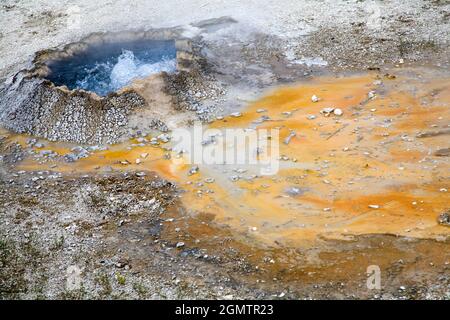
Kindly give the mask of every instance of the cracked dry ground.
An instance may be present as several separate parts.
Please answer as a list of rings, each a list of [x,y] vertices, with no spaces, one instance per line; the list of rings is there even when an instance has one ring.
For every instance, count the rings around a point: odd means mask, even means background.
[[[187,175],[191,166],[185,158],[167,150],[171,143],[152,144],[150,135],[100,150],[91,150],[87,157],[69,163],[63,160],[75,145],[42,141],[43,146],[29,143],[30,137],[3,132],[2,147],[1,221],[3,238],[2,296],[32,297],[127,298],[362,298],[449,298],[449,269],[450,265],[449,226],[438,222],[438,217],[449,210],[449,161],[450,79],[446,73],[434,69],[401,67],[382,72],[374,72],[315,78],[292,86],[276,88],[246,107],[238,117],[227,116],[208,125],[210,129],[239,128],[280,129],[280,171],[274,176],[260,176],[255,168],[236,165],[199,165],[198,173]],[[74,291],[66,289],[66,269],[73,264],[81,269],[82,289]],[[367,266],[376,265],[381,269],[382,290],[367,290]],[[344,114],[325,116],[319,112],[327,107],[340,108]],[[286,139],[293,131],[296,135],[286,144]],[[320,98],[318,102],[311,102],[312,94]]]

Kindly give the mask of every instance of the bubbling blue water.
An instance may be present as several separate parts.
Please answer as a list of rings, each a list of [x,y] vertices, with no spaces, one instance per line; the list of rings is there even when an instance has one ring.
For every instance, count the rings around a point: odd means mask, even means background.
[[[70,89],[82,89],[95,92],[102,96],[106,95],[130,84],[133,80],[145,78],[152,74],[159,73],[164,71],[170,73],[176,71],[176,51],[174,41],[165,40],[163,41],[151,40],[153,41],[106,44],[91,47],[82,53],[73,56],[68,58],[49,63],[50,74],[47,78],[58,86],[65,85]]]

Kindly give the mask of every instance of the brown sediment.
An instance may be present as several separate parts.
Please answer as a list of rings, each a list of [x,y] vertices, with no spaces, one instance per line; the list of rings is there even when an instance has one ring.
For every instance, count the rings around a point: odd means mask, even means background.
[[[174,244],[182,240],[190,250],[198,249],[210,259],[211,263],[218,263],[223,270],[231,270],[230,277],[236,281],[247,283],[266,290],[275,289],[282,285],[284,290],[292,292],[304,292],[317,289],[334,283],[337,287],[341,286],[338,291],[360,297],[370,297],[373,293],[365,287],[367,267],[376,265],[382,271],[382,287],[388,291],[392,288],[410,284],[417,285],[422,282],[433,280],[433,272],[443,273],[447,270],[450,257],[448,253],[449,241],[439,242],[432,240],[422,240],[386,234],[378,234],[357,236],[344,240],[338,240],[319,238],[308,246],[299,247],[291,246],[276,242],[271,245],[257,246],[254,242],[244,241],[236,237],[233,230],[226,226],[215,223],[215,213],[192,215],[189,209],[181,210],[173,208],[164,216],[174,220],[171,222],[163,222],[164,227],[160,236],[165,241]],[[325,291],[317,290],[325,297],[331,297]],[[176,232],[177,228],[182,232]]]

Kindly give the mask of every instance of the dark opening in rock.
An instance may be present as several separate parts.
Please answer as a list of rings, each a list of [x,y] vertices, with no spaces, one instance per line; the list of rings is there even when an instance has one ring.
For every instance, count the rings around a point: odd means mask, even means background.
[[[140,40],[124,42],[95,44],[82,51],[61,59],[48,62],[49,72],[47,78],[58,86],[66,86],[70,89],[83,89],[88,91],[92,91],[102,96],[119,89],[130,84],[133,80],[145,78],[150,75],[162,72],[166,72],[171,73],[176,71],[176,49],[174,40]]]

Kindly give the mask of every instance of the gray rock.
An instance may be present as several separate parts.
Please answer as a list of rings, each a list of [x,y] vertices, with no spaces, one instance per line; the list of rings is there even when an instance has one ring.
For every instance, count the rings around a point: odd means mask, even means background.
[[[180,248],[185,246],[185,243],[183,242],[179,242],[176,244],[176,248]]]
[[[285,193],[291,196],[300,196],[304,194],[307,190],[306,189],[294,186],[290,187],[288,187],[285,191]]]
[[[439,224],[441,225],[448,226],[450,227],[450,210],[447,210],[447,211],[440,214],[437,219]]]
[[[188,173],[188,175],[193,175],[197,173],[198,173],[199,169],[199,168],[198,166],[195,166],[191,167],[191,168]]]
[[[295,131],[291,131],[289,135],[287,135],[289,136],[285,138],[284,143],[284,144],[288,145],[290,142],[292,138],[296,137],[296,133]]]
[[[445,157],[450,156],[450,148],[443,148],[445,149],[440,149],[434,152],[435,157],[436,156]]]

